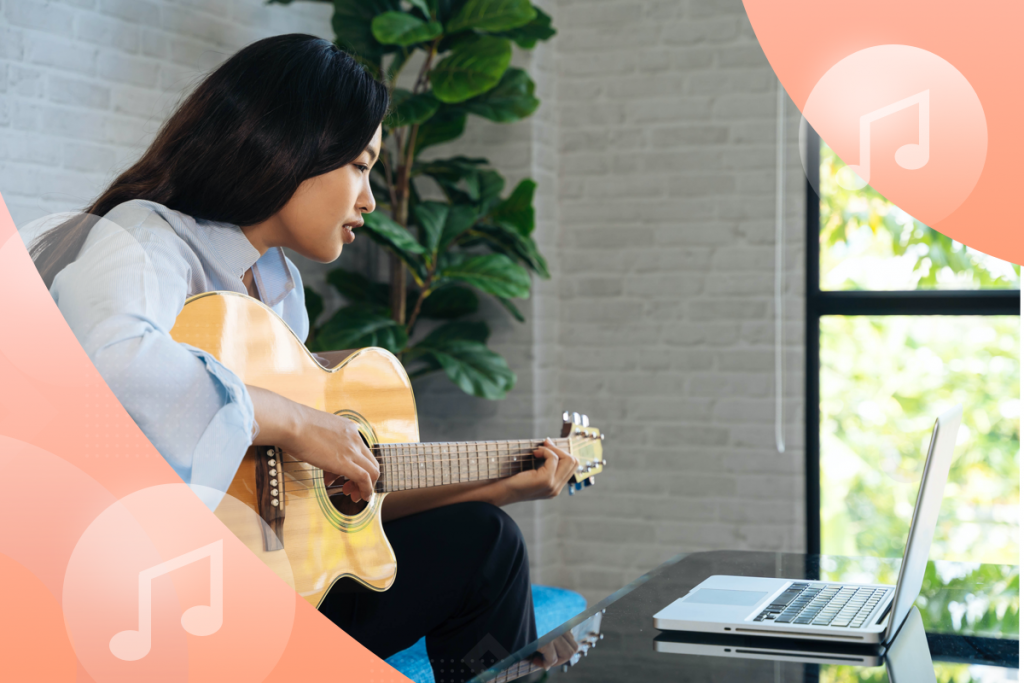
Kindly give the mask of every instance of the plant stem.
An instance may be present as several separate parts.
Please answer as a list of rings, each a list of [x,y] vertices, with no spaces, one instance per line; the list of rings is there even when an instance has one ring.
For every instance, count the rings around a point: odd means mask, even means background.
[[[406,327],[407,336],[411,336],[413,328],[420,313],[423,302],[430,291],[433,279],[434,271],[436,266],[432,265],[428,273],[427,279],[420,291],[419,295],[413,310]]]
[[[393,187],[392,211],[394,220],[400,225],[407,228],[411,177],[411,171],[414,160],[418,123],[412,126],[406,141],[400,129],[395,131],[398,150],[401,160]],[[407,301],[405,264],[396,256],[392,254],[388,257],[390,261],[390,301],[393,320],[401,324],[405,323]],[[440,40],[439,36],[431,45],[423,65],[417,77],[413,90],[414,95],[422,92],[428,84],[428,74]],[[424,297],[422,288],[409,328],[414,323]],[[405,147],[403,154],[403,142]]]

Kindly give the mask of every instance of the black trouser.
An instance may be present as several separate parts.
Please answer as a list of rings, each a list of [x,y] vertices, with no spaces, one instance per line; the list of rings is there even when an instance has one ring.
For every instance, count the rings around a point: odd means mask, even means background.
[[[517,524],[503,511],[488,503],[466,501],[384,523],[384,530],[396,554],[399,569],[393,587],[383,593],[353,589],[351,581],[343,580],[332,589],[318,609],[331,620],[382,659],[409,647],[424,635],[436,683],[460,683],[537,638],[526,547]]]

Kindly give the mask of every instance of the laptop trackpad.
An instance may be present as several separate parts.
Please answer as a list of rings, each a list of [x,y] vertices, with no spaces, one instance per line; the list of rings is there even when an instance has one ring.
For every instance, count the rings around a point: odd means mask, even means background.
[[[686,602],[737,606],[754,606],[766,596],[768,592],[734,590],[712,589],[703,588],[693,592],[684,598]]]

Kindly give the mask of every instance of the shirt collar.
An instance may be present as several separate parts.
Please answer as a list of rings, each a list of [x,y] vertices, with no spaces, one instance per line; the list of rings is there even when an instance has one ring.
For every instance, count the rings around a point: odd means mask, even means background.
[[[217,257],[234,277],[241,279],[247,270],[253,268],[254,280],[262,302],[271,307],[280,302],[295,286],[294,282],[283,251],[280,247],[271,247],[262,256],[244,234],[239,226],[224,222],[202,220],[197,222],[212,247]]]

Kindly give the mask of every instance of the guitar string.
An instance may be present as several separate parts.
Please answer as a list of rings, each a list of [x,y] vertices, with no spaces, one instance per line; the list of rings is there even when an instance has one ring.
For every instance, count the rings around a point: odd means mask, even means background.
[[[526,453],[521,454],[493,457],[489,457],[484,461],[476,460],[477,468],[483,470],[489,465],[505,465],[510,463],[531,461],[535,462],[542,459]],[[408,461],[400,465],[431,465],[442,464],[453,465],[457,468],[465,464],[467,472],[473,463],[473,459],[440,459]],[[322,469],[308,464],[303,464],[286,470],[282,463],[282,470],[287,473],[304,472],[314,472],[323,471]],[[395,469],[396,463],[385,459],[382,465]],[[442,471],[443,468],[431,467],[430,471]],[[413,471],[422,471],[421,467]]]
[[[477,479],[469,479],[462,476],[473,474],[470,469],[463,472],[454,471],[446,474],[457,476],[446,477],[452,480],[458,478],[459,482],[453,481],[443,482],[445,472],[436,469],[431,477],[426,472],[417,470],[412,473],[406,472],[402,473],[392,472],[381,476],[387,476],[387,480],[396,483],[414,480],[421,481],[429,479],[433,481],[441,479],[443,483],[459,483],[463,481],[476,481],[502,477],[501,473],[506,470],[511,472],[513,467],[518,465],[520,469],[516,473],[536,468],[535,467],[527,468],[526,465],[536,465],[527,461],[509,461],[499,464],[488,472],[488,468],[479,468],[477,474],[486,475]],[[322,476],[302,477],[290,476],[284,483],[296,483],[322,481]],[[489,477],[496,469],[499,477]]]
[[[448,478],[453,479],[458,478],[464,481],[476,481],[496,478],[489,476],[493,469],[497,469],[499,474],[498,478],[502,478],[501,472],[506,468],[519,465],[519,471],[526,471],[525,464],[534,465],[543,458],[531,457],[532,452],[502,455],[496,458],[488,457],[482,464],[477,458],[476,467],[478,475],[482,473],[486,475],[477,479],[463,479],[463,475],[473,474],[473,458],[444,458],[424,460],[416,460],[400,463],[391,462],[392,455],[384,455],[382,475],[399,484],[414,480],[420,482],[429,479],[434,481],[438,478],[445,479],[444,464],[449,466]],[[322,478],[315,475],[322,470],[301,461],[287,461],[282,463],[282,472],[290,475],[288,481],[298,483],[318,480]],[[432,467],[428,470],[417,468],[410,470],[405,467],[413,465],[433,465],[440,463],[443,467]],[[302,472],[314,473],[312,477],[294,476]],[[291,465],[290,469],[285,469],[284,465]]]
[[[469,475],[473,473],[469,462],[442,459],[429,461],[422,461],[418,464],[436,462],[454,464],[456,468],[449,468],[449,479],[458,478],[462,481],[478,481],[504,477],[517,473],[512,469],[518,464],[519,472],[527,471],[526,465],[536,465],[538,458],[528,459],[522,456],[507,456],[500,458],[496,464],[492,458],[483,468],[478,461],[476,474],[485,476],[474,479],[463,479],[463,474]],[[442,483],[433,485],[444,485],[445,472],[441,469],[433,469],[429,471],[417,470],[400,472],[396,469],[390,472],[385,471],[381,476],[388,476],[390,482],[396,485],[413,482],[420,483],[428,479],[435,481],[440,478]],[[286,490],[289,483],[301,485],[295,490],[311,490],[306,486],[301,486],[302,482],[322,481],[322,476],[297,477],[292,474],[298,472],[323,473],[320,469],[295,461],[282,464],[300,464],[300,467],[287,471],[282,467],[283,473],[290,475],[285,481]],[[497,468],[497,477],[489,476]],[[461,465],[466,464],[464,473]]]
[[[286,493],[293,493],[313,491],[315,487],[311,486],[290,486],[287,484],[295,482],[286,481],[284,489]],[[479,479],[471,480],[463,480],[463,482],[447,482],[450,483],[461,483],[471,481],[481,481],[504,478],[519,473],[510,471],[505,474],[500,474],[496,477],[483,477]],[[401,488],[397,488],[387,492],[412,489],[429,488],[446,484],[442,482],[429,485],[422,485],[410,486],[409,489]],[[323,487],[329,491],[333,489],[341,490],[345,484],[334,484]],[[401,486],[406,481],[394,481],[393,485]],[[520,469],[519,472],[526,471],[525,469]],[[316,481],[314,478],[306,481]],[[384,492],[378,490],[374,492]]]

